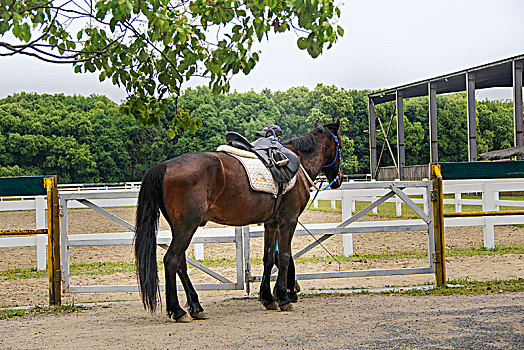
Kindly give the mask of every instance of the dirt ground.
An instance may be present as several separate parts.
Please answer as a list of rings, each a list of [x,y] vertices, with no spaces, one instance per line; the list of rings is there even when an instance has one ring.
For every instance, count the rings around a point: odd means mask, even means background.
[[[139,302],[124,302],[105,304],[75,314],[20,317],[0,321],[0,347],[6,349],[64,348],[69,349],[240,349],[483,349],[522,349],[524,345],[524,293],[509,294],[433,297],[362,295],[347,297],[309,298],[300,300],[294,312],[265,311],[255,299],[206,301],[204,305],[211,319],[184,324],[175,324],[162,315],[152,315],[145,313]]]
[[[410,348],[439,348],[446,347],[475,348],[485,344],[489,348],[522,348],[524,344],[524,293],[484,296],[422,297],[363,295],[344,298],[313,298],[301,299],[292,313],[266,312],[252,294],[247,299],[245,291],[200,291],[200,300],[212,319],[184,325],[173,324],[163,315],[149,315],[143,310],[137,293],[64,294],[63,301],[69,303],[98,303],[96,307],[71,315],[26,317],[0,321],[0,347],[5,348],[63,347],[88,348],[203,348],[213,344],[214,348],[248,347],[253,348],[382,348],[387,347]],[[524,255],[510,254],[495,256],[451,257],[446,258],[448,279],[467,278],[477,280],[524,278]],[[425,251],[427,246],[427,232],[400,232],[402,233],[353,234],[355,253],[372,253]],[[302,290],[331,288],[407,286],[434,281],[433,275],[397,276],[301,281]],[[0,280],[0,306],[45,304],[47,300],[47,279]],[[366,260],[342,263],[329,259],[321,263],[297,262],[298,273],[409,267],[424,267],[426,262],[414,259]],[[113,246],[109,247],[75,247],[70,249],[71,263],[133,261],[132,246]],[[128,231],[117,224],[89,210],[70,210],[69,215],[69,230],[71,234]],[[36,248],[0,248],[0,270],[36,267]],[[452,228],[446,230],[446,248],[477,248],[483,245],[482,227]],[[71,276],[71,285],[137,284],[134,273],[119,273],[108,275]],[[496,227],[495,240],[497,246],[524,245],[524,227]],[[34,212],[9,212],[0,214],[2,228],[34,228]],[[235,252],[233,244],[205,244],[205,258],[234,258]],[[300,218],[301,223],[341,222],[340,214],[309,211]],[[322,244],[332,255],[343,255],[342,236],[334,236]],[[212,278],[191,267],[190,274],[193,283],[213,283]],[[134,208],[117,208],[110,211],[130,222],[134,221]],[[263,240],[254,238],[251,242],[251,257],[261,257]],[[294,238],[293,250],[297,251],[314,240],[310,236]],[[237,274],[233,266],[217,266],[215,270],[233,280]],[[322,247],[317,247],[304,256],[330,256]],[[263,266],[254,263],[253,274],[261,274]],[[162,221],[159,229],[168,229],[167,223]],[[251,286],[252,292],[258,292],[258,283]],[[163,250],[159,248],[158,257],[162,256]],[[23,335],[24,341],[16,340]],[[477,329],[474,333],[469,327]]]

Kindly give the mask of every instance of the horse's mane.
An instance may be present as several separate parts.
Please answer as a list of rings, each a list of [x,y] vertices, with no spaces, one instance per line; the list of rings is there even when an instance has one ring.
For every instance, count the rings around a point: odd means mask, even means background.
[[[318,145],[318,144],[314,135],[312,132],[308,132],[308,133],[302,136],[295,138],[292,139],[288,141],[297,151],[305,153],[309,153],[317,149]]]
[[[325,134],[329,134],[332,128],[334,133],[338,128],[335,123],[328,123],[321,127],[316,128],[302,136],[288,140],[286,143],[290,143],[298,152],[308,153],[312,152],[318,148],[318,143],[314,135]]]
[[[318,148],[318,143],[315,137],[315,135],[326,133],[323,127],[321,128],[315,128],[313,131],[309,132],[302,136],[292,139],[288,141],[298,152],[308,153],[312,152]]]

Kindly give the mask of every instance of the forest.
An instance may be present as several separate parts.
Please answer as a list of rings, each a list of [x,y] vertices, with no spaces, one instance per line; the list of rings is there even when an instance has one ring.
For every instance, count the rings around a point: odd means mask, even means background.
[[[22,93],[0,99],[0,176],[58,175],[59,183],[83,183],[139,181],[147,169],[153,165],[187,152],[216,149],[223,142],[226,131],[236,131],[254,141],[256,131],[273,122],[282,128],[284,140],[306,134],[317,120],[324,123],[340,118],[342,141],[342,170],[344,174],[365,174],[369,172],[369,163],[367,95],[371,91],[346,89],[318,84],[315,90],[297,86],[284,91],[236,92],[214,96],[210,88],[200,87],[186,90],[178,100],[178,109],[199,120],[200,127],[172,138],[168,126],[175,113],[175,104],[171,104],[158,127],[144,126],[120,114],[118,105],[104,96],[93,95],[89,97]],[[439,157],[441,161],[467,161],[466,97],[465,92],[437,96],[439,144]],[[486,101],[477,101],[477,145],[479,153],[511,147],[513,143],[513,101]],[[404,109],[406,165],[428,164],[429,160],[428,97],[405,99]],[[377,106],[377,113],[386,129],[390,128],[388,139],[396,154],[396,127],[394,102]],[[381,165],[393,165],[386,148]],[[377,143],[379,150],[385,136],[378,132]]]

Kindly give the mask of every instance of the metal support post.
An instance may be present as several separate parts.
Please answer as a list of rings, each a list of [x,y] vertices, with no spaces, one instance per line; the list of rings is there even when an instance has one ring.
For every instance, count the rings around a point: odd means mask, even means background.
[[[513,61],[513,91],[514,113],[514,146],[516,147],[524,145],[523,127],[523,106],[522,85],[523,63],[522,61]],[[520,156],[519,159],[523,159]]]
[[[372,98],[368,100],[369,120],[369,135],[370,157],[370,171],[373,178],[376,174],[376,171],[378,166],[377,161],[376,135],[376,116]]]
[[[397,89],[396,96],[397,123],[397,146],[398,168],[398,175],[400,180],[404,180],[405,156],[404,128],[404,118],[403,120],[404,115],[403,104],[403,91],[398,91]]]
[[[468,161],[473,162],[477,162],[477,155],[476,132],[476,115],[475,92],[475,73],[467,72],[466,75],[467,104],[467,111],[468,145]]]
[[[438,140],[437,117],[437,107],[436,96],[437,86],[435,82],[428,82],[429,104],[429,129],[430,151],[430,163],[438,163]]]

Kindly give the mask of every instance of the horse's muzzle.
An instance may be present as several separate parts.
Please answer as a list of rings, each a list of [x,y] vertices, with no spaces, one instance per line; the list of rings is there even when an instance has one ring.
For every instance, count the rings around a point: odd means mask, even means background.
[[[337,176],[337,178],[335,182],[330,186],[331,189],[335,189],[339,188],[342,184],[343,180],[343,175],[340,171]]]

